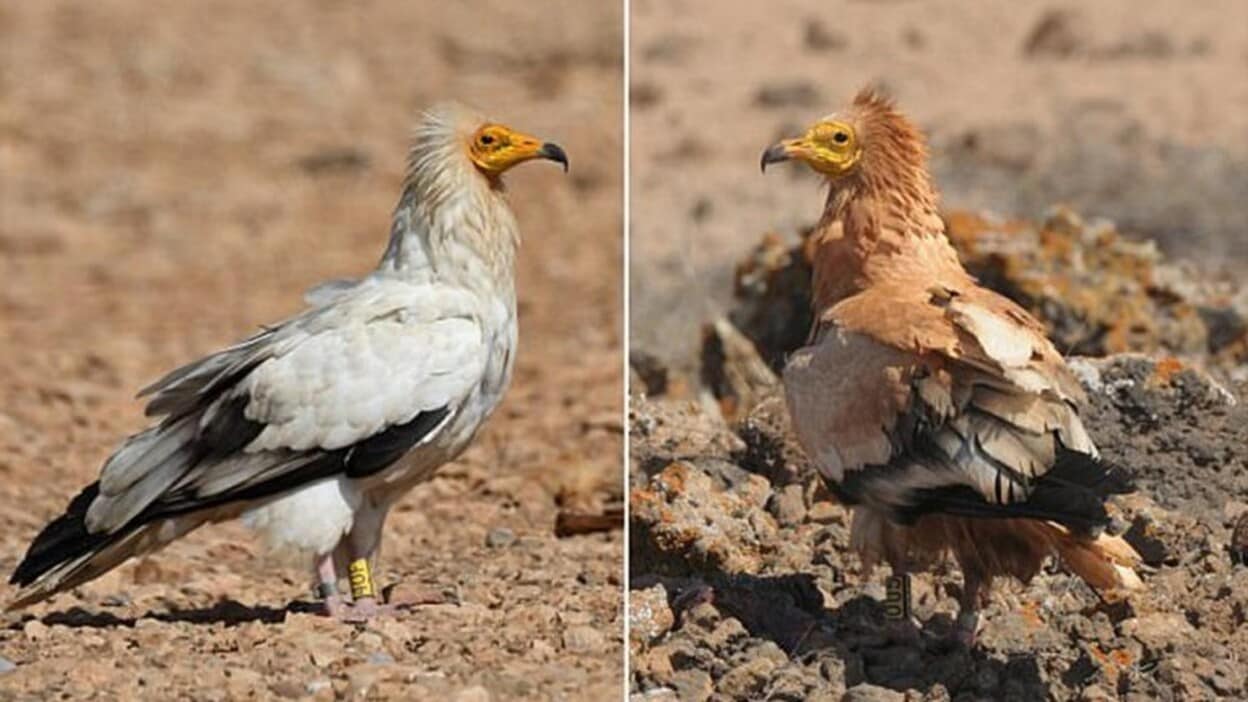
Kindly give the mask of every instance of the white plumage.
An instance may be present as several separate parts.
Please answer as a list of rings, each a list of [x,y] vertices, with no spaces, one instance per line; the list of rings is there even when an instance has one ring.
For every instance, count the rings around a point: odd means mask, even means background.
[[[537,156],[567,163],[563,151],[449,105],[426,112],[417,128],[402,195],[394,215],[389,245],[376,270],[359,281],[335,280],[312,289],[306,296],[309,309],[238,344],[174,371],[141,393],[152,396],[146,412],[162,421],[127,440],[104,465],[98,482],[85,489],[37,538],[11,580],[24,587],[9,607],[22,607],[102,574],[128,558],[171,541],[206,523],[245,515],[271,548],[313,556],[331,614],[348,611],[331,595],[344,563],[370,559],[377,549],[387,510],[403,493],[464,450],[499,401],[510,379],[517,336],[513,263],[519,241],[516,223],[504,198],[499,175],[510,166]]]

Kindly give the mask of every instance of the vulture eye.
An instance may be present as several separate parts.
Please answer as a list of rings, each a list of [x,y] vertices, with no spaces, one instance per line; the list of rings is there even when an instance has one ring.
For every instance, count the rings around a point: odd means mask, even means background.
[[[479,137],[479,143],[483,145],[492,145],[495,141],[495,137],[488,134],[484,134]]]
[[[848,134],[842,131],[836,131],[833,136],[833,141],[838,144],[842,144],[846,143],[849,139]]]

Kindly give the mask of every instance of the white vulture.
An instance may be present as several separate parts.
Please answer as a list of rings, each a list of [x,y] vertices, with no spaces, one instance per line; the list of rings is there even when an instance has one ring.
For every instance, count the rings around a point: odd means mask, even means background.
[[[97,481],[88,486],[37,536],[10,580],[21,588],[7,608],[24,607],[91,580],[135,556],[150,552],[205,524],[244,516],[272,548],[307,556],[327,615],[357,621],[390,609],[378,599],[370,570],[388,511],[403,494],[461,453],[499,402],[511,377],[518,336],[514,265],[519,243],[517,224],[504,195],[502,173],[517,164],[538,157],[569,165],[563,149],[483,118],[461,106],[445,104],[426,111],[417,124],[388,245],[376,270],[359,280],[330,282],[310,290],[306,310],[237,344],[171,372],[139,393],[150,398],[145,411],[159,423],[127,439],[106,462]],[[343,576],[351,580],[350,600],[338,591]]]

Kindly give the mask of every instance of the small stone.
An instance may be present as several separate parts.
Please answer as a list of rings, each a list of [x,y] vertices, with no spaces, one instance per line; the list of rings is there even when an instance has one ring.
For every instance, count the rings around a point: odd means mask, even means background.
[[[1232,532],[1231,541],[1229,546],[1232,562],[1236,564],[1248,565],[1248,512],[1244,512],[1239,518]]]
[[[822,524],[834,523],[843,525],[845,521],[846,512],[844,507],[835,503],[828,501],[819,501],[812,504],[807,513],[807,517],[810,521]]]
[[[500,527],[491,530],[486,537],[486,545],[491,548],[505,548],[516,542],[516,535],[511,529],[504,527]]]
[[[781,526],[790,527],[802,523],[806,517],[807,511],[801,484],[794,483],[785,486],[771,496],[766,508],[776,519]]]
[[[227,677],[226,690],[232,698],[246,698],[254,696],[256,692],[267,689],[263,675],[259,672],[248,668],[226,668]]]
[[[557,617],[558,621],[566,627],[592,624],[593,620],[593,615],[588,612],[577,610],[558,611]]]
[[[667,680],[675,673],[671,659],[674,648],[661,644],[639,654],[634,654],[630,660],[632,667],[632,673],[639,676],[655,680]]]
[[[44,624],[38,620],[30,620],[23,627],[23,632],[29,640],[37,642],[46,638],[50,629]]]
[[[269,689],[275,695],[281,698],[288,699],[300,699],[308,694],[306,687],[293,680],[282,680],[271,684]]]
[[[1079,699],[1083,702],[1111,702],[1117,699],[1117,695],[1112,694],[1104,687],[1096,683],[1085,688],[1082,692]]]
[[[367,663],[375,665],[386,665],[395,663],[395,659],[388,653],[384,651],[376,651],[369,654],[366,659]]]
[[[825,679],[831,682],[838,683],[843,683],[846,677],[845,672],[846,666],[844,661],[838,658],[833,658],[829,657],[824,659],[820,662],[819,669],[820,675]]]
[[[671,629],[675,622],[675,617],[669,605],[667,592],[663,585],[657,584],[644,590],[635,590],[630,593],[629,602],[629,625],[630,639],[635,643],[647,645],[657,640]]]
[[[477,685],[458,691],[452,698],[454,702],[491,702],[492,697],[488,690],[481,686]]]
[[[842,698],[842,702],[904,702],[905,696],[901,693],[883,687],[862,683],[847,690]]]
[[[779,645],[772,641],[767,640],[753,646],[747,651],[747,657],[755,659],[761,659],[770,661],[775,666],[786,665],[789,661],[789,657]]]
[[[681,702],[677,692],[669,688],[663,687],[647,690],[642,693],[633,693],[629,698],[629,702]]]
[[[550,643],[543,639],[536,639],[531,642],[530,648],[534,656],[540,660],[548,660],[554,658],[557,654],[556,650]]]
[[[1086,24],[1077,14],[1064,9],[1053,9],[1046,12],[1033,27],[1024,42],[1023,52],[1026,57],[1067,58],[1087,49]]]
[[[738,619],[730,617],[721,621],[704,639],[707,644],[717,651],[725,651],[733,644],[748,637],[748,631]]]
[[[381,636],[376,633],[367,631],[357,636],[354,642],[355,646],[363,650],[371,651],[379,649],[383,644]]]
[[[1184,615],[1180,613],[1153,612],[1125,621],[1121,625],[1121,630],[1124,635],[1134,637],[1151,650],[1158,651],[1165,650],[1168,644],[1177,643],[1188,638],[1193,632],[1193,628]]]
[[[1158,566],[1164,563],[1170,556],[1166,544],[1158,535],[1157,521],[1153,519],[1151,514],[1142,513],[1135,516],[1129,529],[1123,534],[1123,538],[1140,554],[1144,563],[1153,566]]]
[[[371,664],[357,664],[347,669],[346,674],[350,690],[354,696],[364,697],[368,692],[379,680],[381,676],[381,671],[379,667]]]
[[[684,702],[704,702],[709,699],[713,691],[712,679],[705,671],[691,669],[677,672],[671,679],[670,683],[678,694],[680,700]]]
[[[14,671],[18,667],[15,663],[0,655],[0,675]]]
[[[736,698],[751,699],[758,698],[772,671],[777,668],[776,662],[766,658],[757,658],[748,660],[725,673],[719,681],[718,686],[719,691]]]
[[[563,632],[563,645],[565,650],[572,653],[595,653],[605,649],[605,636],[597,629],[590,626],[573,626]]]
[[[718,609],[711,602],[696,598],[691,605],[681,613],[682,622],[693,625],[704,630],[712,630],[722,618]],[[699,598],[706,596],[700,593],[695,596]]]
[[[844,49],[848,44],[848,39],[844,34],[830,28],[819,19],[812,19],[806,23],[804,35],[804,43],[807,49],[814,51],[830,51]]]
[[[819,103],[821,98],[815,85],[808,81],[798,79],[790,81],[767,85],[759,90],[755,97],[755,104],[766,108],[787,107],[810,107]]]
[[[327,667],[342,658],[343,654],[341,649],[331,644],[325,644],[311,647],[308,654],[311,661],[316,667],[321,668]]]

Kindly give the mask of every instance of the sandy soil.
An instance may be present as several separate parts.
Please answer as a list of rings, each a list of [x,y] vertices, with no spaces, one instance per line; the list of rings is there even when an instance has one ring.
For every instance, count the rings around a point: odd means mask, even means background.
[[[329,624],[301,611],[310,597],[305,573],[270,562],[240,526],[205,529],[148,561],[130,564],[76,592],[0,621],[0,698],[201,699],[362,696],[456,699],[568,699],[619,694],[621,671],[620,532],[556,539],[551,529],[560,505],[593,510],[620,496],[621,407],[620,302],[620,9],[613,3],[307,3],[267,5],[238,1],[200,3],[107,1],[7,3],[0,7],[0,479],[0,571],[10,572],[31,536],[89,479],[122,436],[145,425],[132,392],[164,372],[299,309],[303,289],[326,278],[361,274],[375,262],[385,243],[411,121],[419,109],[447,96],[464,99],[515,125],[561,143],[572,157],[572,176],[537,164],[518,169],[510,180],[512,199],[526,237],[520,271],[522,345],[511,393],[478,444],[439,478],[413,492],[390,521],[380,580],[413,589],[433,602],[404,619],[356,629]]]
[[[1034,218],[1055,202],[1067,201],[1088,216],[1110,216],[1127,232],[1156,238],[1167,252],[1208,260],[1248,261],[1248,239],[1243,233],[1248,201],[1248,4],[1231,0],[1193,4],[1154,0],[1109,0],[1093,3],[950,0],[940,2],[776,0],[764,3],[634,0],[632,28],[632,337],[638,345],[680,365],[688,365],[693,326],[728,300],[730,266],[767,230],[790,236],[814,219],[822,202],[817,182],[795,166],[759,176],[757,163],[763,147],[837,108],[865,83],[883,84],[932,136],[935,171],[948,205]]]

